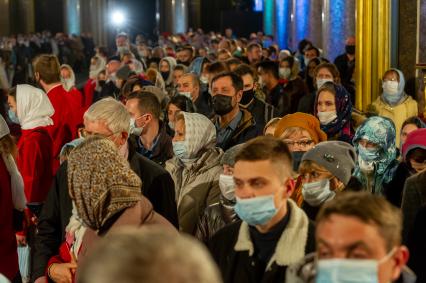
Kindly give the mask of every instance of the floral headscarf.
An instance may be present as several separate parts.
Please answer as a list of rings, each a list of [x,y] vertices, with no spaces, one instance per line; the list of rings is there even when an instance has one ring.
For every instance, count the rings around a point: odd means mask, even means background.
[[[335,96],[335,101],[337,118],[333,121],[326,125],[321,125],[321,129],[327,134],[328,138],[331,138],[337,135],[339,140],[349,142],[353,139],[353,134],[351,131],[351,125],[350,125],[352,110],[352,105],[350,95],[346,89],[341,85],[335,84],[332,82],[326,82],[319,90],[316,96],[315,102],[314,109],[315,116],[317,116],[318,111],[317,107],[319,95],[318,94],[322,91],[326,90],[329,88],[334,88]]]
[[[141,198],[141,181],[137,175],[131,170],[129,164],[124,158],[120,156],[114,144],[110,141],[106,139],[98,137],[90,137],[72,151],[68,159],[68,181],[69,193],[75,204],[79,216],[85,224],[92,229],[98,231],[112,217],[117,213],[127,208],[135,205]]]
[[[381,187],[383,183],[387,183],[391,181],[396,168],[395,164],[398,154],[395,143],[396,132],[394,124],[390,119],[378,116],[367,118],[356,131],[353,141],[357,154],[359,154],[359,140],[364,139],[375,144],[379,147],[379,157],[374,162],[375,187],[380,186],[376,192],[380,193],[383,189]],[[359,166],[359,157],[358,162],[354,175],[364,184],[366,183],[365,177],[362,173]]]

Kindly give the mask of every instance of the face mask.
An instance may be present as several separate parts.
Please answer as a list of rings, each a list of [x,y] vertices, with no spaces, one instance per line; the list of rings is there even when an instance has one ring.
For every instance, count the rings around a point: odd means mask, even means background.
[[[395,104],[401,100],[401,97],[398,89],[399,83],[396,81],[385,81],[387,82],[383,82],[382,86],[383,90],[383,94],[384,100],[390,104]]]
[[[121,54],[126,53],[130,51],[128,46],[118,46],[117,48],[117,52]]]
[[[304,57],[304,63],[306,67],[308,66],[310,59],[306,57]]]
[[[170,128],[170,129],[174,130],[175,128],[175,123],[174,122],[170,122],[169,120],[168,124]]]
[[[233,110],[232,102],[232,98],[233,97],[224,95],[218,94],[212,97],[212,103],[214,111],[214,112],[220,116],[226,115],[227,114]]]
[[[203,76],[200,77],[200,82],[203,84],[208,84],[208,82],[209,82],[207,77]]]
[[[70,79],[61,79],[61,81],[65,90],[70,91],[72,89],[73,85],[73,81]]]
[[[318,272],[316,278],[316,283],[342,283],[340,282],[349,283],[378,283],[378,275],[379,265],[383,263],[393,255],[395,248],[381,260],[373,260],[367,259],[363,260],[357,259],[320,259],[318,262]]]
[[[20,122],[15,112],[11,109],[8,110],[8,115],[11,122],[15,124],[20,124]]]
[[[323,203],[330,198],[330,196],[336,194],[330,190],[330,183],[329,179],[325,179],[315,182],[307,183],[303,184],[302,189],[302,194],[305,201],[310,205],[316,207],[320,206]]]
[[[378,149],[366,149],[364,146],[360,145],[358,146],[359,156],[360,156],[362,160],[369,162],[377,160],[379,157],[379,153]]]
[[[160,72],[163,79],[164,80],[166,81],[168,79],[170,72],[169,71],[167,72]]]
[[[180,160],[184,159],[188,159],[188,152],[184,141],[178,141],[176,142],[172,142],[173,147],[173,151],[176,157],[180,159]]]
[[[291,153],[293,162],[293,171],[298,172],[299,166],[301,162],[303,155],[307,152],[303,151],[295,151]]]
[[[320,112],[317,113],[317,116],[322,126],[323,125],[327,125],[333,121],[337,118],[337,114],[335,110],[334,111],[330,111]]]
[[[221,193],[226,199],[231,201],[235,199],[235,193],[234,195],[235,189],[235,185],[233,177],[228,175],[220,174],[219,177],[219,185],[221,192]]]
[[[256,197],[248,199],[241,199],[237,197],[236,200],[235,211],[239,217],[241,219],[247,223],[252,226],[265,224],[271,220],[278,210],[275,206],[274,201],[274,195]]]
[[[249,89],[251,90],[244,91],[243,94],[242,98],[240,102],[240,104],[245,105],[249,104],[253,99],[255,95],[254,90],[255,89]]]
[[[179,92],[179,96],[180,95],[184,96],[190,99],[191,101],[192,99],[192,97],[191,92]]]
[[[130,121],[130,133],[134,135],[139,136],[142,134],[144,127],[145,126],[137,127],[136,122],[136,120],[137,120],[144,117],[146,115],[143,115],[137,118],[138,119],[131,118]]]
[[[331,79],[318,79],[316,80],[317,90],[318,90],[327,82],[333,82],[333,80]]]
[[[279,70],[279,74],[280,78],[285,79],[289,79],[291,74],[291,69],[289,68],[280,68]]]
[[[350,55],[354,55],[355,53],[355,45],[346,45],[345,48],[346,53]]]

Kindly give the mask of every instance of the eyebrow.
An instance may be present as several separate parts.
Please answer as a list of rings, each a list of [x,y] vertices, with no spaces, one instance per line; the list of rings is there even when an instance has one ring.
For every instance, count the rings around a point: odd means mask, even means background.
[[[371,250],[369,246],[363,241],[355,241],[357,242],[351,243],[343,247],[344,250],[352,251],[355,249],[360,247],[365,249],[367,252],[371,252]],[[329,248],[331,248],[331,245],[324,240],[322,239],[318,239],[318,242],[324,245]]]

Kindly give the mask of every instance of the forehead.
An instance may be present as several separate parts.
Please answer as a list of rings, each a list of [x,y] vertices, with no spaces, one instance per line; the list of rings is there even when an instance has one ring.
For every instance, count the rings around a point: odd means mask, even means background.
[[[234,176],[236,179],[247,180],[257,178],[265,178],[267,179],[280,178],[283,176],[278,176],[273,164],[270,160],[252,161],[246,161],[240,160],[235,163],[234,170]],[[257,170],[253,170],[254,167]]]
[[[309,133],[309,132],[304,129],[300,128],[299,128],[291,131],[290,133],[283,135],[283,139],[286,139],[297,140],[305,138],[310,139],[311,137]]]
[[[398,78],[399,76],[397,72],[393,70],[389,70],[391,71],[387,71],[384,76],[386,78]]]
[[[192,78],[189,76],[183,76],[179,79],[179,83],[183,84],[186,83],[192,83]]]
[[[222,77],[218,79],[213,82],[213,87],[219,87],[232,86],[232,81],[230,77]]]
[[[326,90],[319,92],[318,100],[333,100],[334,102],[335,97],[333,93],[327,90]]]
[[[365,223],[356,217],[337,214],[332,214],[327,218],[322,220],[318,223],[316,231],[316,239],[326,243],[329,246],[336,250],[342,250],[354,243],[361,242],[365,244],[370,250],[378,252],[386,252],[386,242],[380,234],[377,226],[372,224]]]
[[[331,71],[327,68],[323,67],[318,70],[318,74],[327,74],[332,75]]]
[[[241,77],[243,81],[244,84],[248,84],[253,82],[253,78],[250,74],[246,74]]]
[[[406,132],[410,132],[415,130],[418,129],[417,125],[413,124],[408,124],[404,126],[403,131]]]

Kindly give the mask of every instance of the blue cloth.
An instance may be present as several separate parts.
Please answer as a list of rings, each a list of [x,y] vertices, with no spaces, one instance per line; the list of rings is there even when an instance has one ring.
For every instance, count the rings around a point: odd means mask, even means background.
[[[154,138],[153,144],[151,149],[146,149],[140,139],[139,137],[137,140],[137,152],[141,154],[145,157],[149,159],[151,159],[155,150],[157,145],[158,145],[159,141],[160,134],[159,133],[155,139]]]
[[[27,244],[26,246],[19,246],[17,249],[18,253],[19,269],[22,279],[29,279],[30,277],[30,248]]]
[[[220,145],[226,142],[232,135],[232,134],[237,128],[242,118],[242,113],[240,110],[237,115],[228,125],[223,128],[220,127],[220,125],[219,118],[216,122],[215,125],[217,133],[217,144],[220,148]]]

